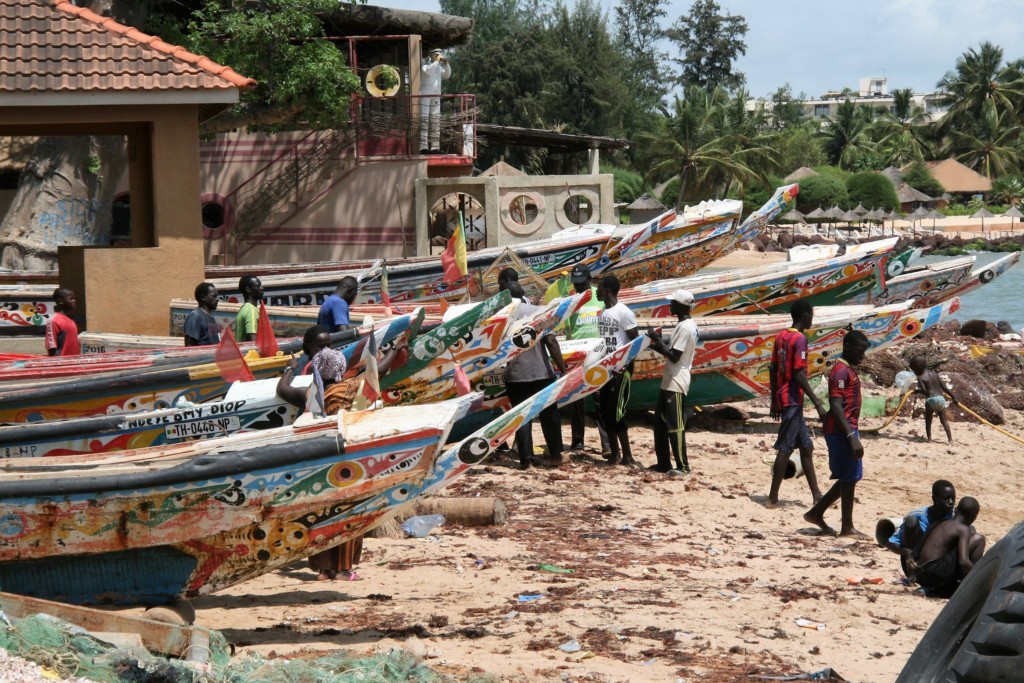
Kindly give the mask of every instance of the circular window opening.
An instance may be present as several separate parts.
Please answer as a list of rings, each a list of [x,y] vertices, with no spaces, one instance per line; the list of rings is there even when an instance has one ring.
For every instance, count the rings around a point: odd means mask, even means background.
[[[575,194],[568,197],[563,206],[563,210],[567,219],[573,223],[582,224],[589,222],[593,215],[594,209],[593,205],[587,197],[581,194]]]
[[[518,195],[511,200],[509,204],[509,217],[516,223],[522,226],[530,225],[537,218],[539,211],[537,205],[532,198],[526,195]]]
[[[201,218],[203,226],[208,230],[217,230],[223,227],[225,222],[225,210],[223,205],[217,202],[207,202],[202,205],[201,210]]]

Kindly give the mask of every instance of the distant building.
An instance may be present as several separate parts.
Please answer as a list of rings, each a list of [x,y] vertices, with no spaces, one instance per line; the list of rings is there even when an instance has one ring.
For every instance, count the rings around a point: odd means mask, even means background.
[[[828,91],[819,98],[805,100],[801,103],[805,117],[820,119],[834,116],[840,104],[848,99],[856,105],[869,106],[878,109],[886,109],[893,113],[895,104],[894,98],[889,92],[886,77],[868,77],[859,79],[859,87],[857,91],[850,89]],[[923,109],[930,122],[935,122],[945,114],[949,108],[939,104],[940,93],[915,93],[912,97],[912,102]],[[772,100],[752,99],[747,102],[747,111],[752,111],[760,104],[770,113],[773,107]]]

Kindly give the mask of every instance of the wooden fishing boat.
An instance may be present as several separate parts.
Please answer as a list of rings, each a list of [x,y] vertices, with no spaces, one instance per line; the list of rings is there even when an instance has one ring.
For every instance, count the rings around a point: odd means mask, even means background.
[[[788,314],[746,316],[713,316],[698,320],[699,336],[693,366],[690,391],[687,397],[688,405],[703,405],[748,400],[767,393],[769,385],[769,367],[775,335],[792,324]],[[909,302],[881,307],[859,306],[822,307],[815,309],[814,324],[806,333],[808,340],[808,376],[823,374],[841,353],[843,337],[850,328],[862,331],[870,341],[870,353],[912,338],[943,320],[959,308],[959,299],[955,298],[928,308],[912,309]],[[665,358],[650,351],[640,356],[635,365],[629,405],[630,410],[651,410],[655,407]],[[640,321],[641,328],[646,329],[665,324],[665,319]]]
[[[383,392],[382,399],[386,405],[431,402],[454,396],[456,391],[455,368],[460,367],[470,383],[475,384],[487,375],[502,373],[505,365],[521,353],[532,347],[546,330],[554,329],[564,324],[570,316],[590,299],[590,291],[581,294],[554,300],[530,315],[521,317],[519,310],[524,304],[516,302],[477,325],[472,332],[418,372],[389,384],[388,390]]]
[[[428,493],[436,491],[486,457],[549,404],[577,401],[596,390],[644,348],[648,340],[641,338],[587,369],[581,367],[463,440],[442,450],[449,429],[480,395],[472,394],[433,405],[430,411],[414,406],[350,413],[265,432],[108,456],[74,456],[63,459],[58,471],[39,459],[10,460],[0,471],[0,581],[10,592],[74,603],[159,604],[214,591],[270,571],[360,535]]]
[[[670,317],[668,296],[680,287],[693,292],[694,301],[691,311],[695,317],[721,313],[734,314],[777,312],[787,310],[792,302],[798,299],[806,299],[816,306],[840,305],[859,293],[877,287],[879,273],[897,240],[891,238],[864,245],[853,253],[820,261],[802,261],[709,274],[649,283],[620,292],[619,300],[630,308],[637,317],[655,318]]]
[[[194,359],[187,359],[179,363],[59,378],[45,383],[14,384],[9,382],[0,387],[0,423],[15,423],[45,420],[59,420],[98,415],[165,409],[183,402],[189,404],[208,402],[223,397],[230,385],[221,374],[220,368],[212,360],[214,349],[210,348],[208,357],[197,365]],[[285,353],[269,358],[256,358],[247,361],[253,375],[257,380],[277,375],[290,360],[286,353],[301,349],[301,339],[286,348]],[[418,317],[400,316],[382,327],[381,347],[411,330]],[[358,338],[369,330],[336,333],[338,339],[357,339],[343,348],[350,365],[357,368],[364,342]],[[81,357],[103,359],[105,355]],[[410,362],[418,362],[410,353]]]
[[[277,378],[233,383],[223,399],[196,405],[179,405],[155,410],[33,422],[0,427],[0,457],[39,457],[108,452],[178,443],[190,440],[214,438],[225,435],[278,427],[292,423],[299,411],[276,395]],[[509,300],[506,294],[473,306],[457,318],[422,335],[414,334],[405,363],[394,368],[393,373],[398,376],[422,369],[451,344],[463,339],[481,315],[493,313],[495,308]],[[379,351],[382,355],[391,345],[403,342],[401,319],[397,319],[375,331]],[[349,364],[345,377],[354,377],[363,371],[362,354],[366,339],[361,339],[343,348]],[[309,377],[296,376],[292,381],[293,386],[308,386]],[[389,386],[389,375],[380,380],[383,387]]]
[[[213,362],[217,346],[178,347],[144,348],[127,351],[113,351],[103,354],[88,354],[62,357],[36,356],[23,357],[0,363],[0,381],[3,389],[13,388],[15,382],[30,383],[47,382],[54,378],[95,376],[105,373],[122,374],[129,371],[158,367],[171,368]],[[389,330],[383,344],[399,340],[400,335],[410,338],[417,334],[424,321],[424,310],[414,309],[411,314],[380,321],[380,328]],[[331,334],[332,347],[339,348],[365,337],[371,327],[365,326],[346,331]],[[279,350],[285,354],[301,352],[302,339],[294,338],[278,339]],[[256,353],[254,342],[239,344],[242,354]],[[369,317],[364,322],[373,323]]]
[[[862,292],[851,299],[851,303],[869,303],[878,306],[914,298],[916,307],[927,307],[954,297],[958,297],[992,281],[1017,264],[1020,258],[1019,252],[1012,252],[984,266],[974,268],[975,256],[958,257],[931,264],[906,269],[903,274],[887,280],[885,288],[876,292]]]

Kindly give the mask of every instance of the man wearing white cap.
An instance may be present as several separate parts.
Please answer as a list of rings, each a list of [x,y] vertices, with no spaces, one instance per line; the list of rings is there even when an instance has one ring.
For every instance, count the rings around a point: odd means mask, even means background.
[[[442,81],[448,79],[451,75],[451,68],[441,49],[436,48],[431,50],[425,63],[421,68],[421,82],[420,86],[421,102],[420,153],[440,153],[440,132],[441,110],[440,97],[442,89]]]
[[[668,345],[664,343],[660,329],[648,331],[652,349],[667,358],[655,412],[654,441],[657,464],[651,468],[659,472],[680,474],[690,472],[687,455],[684,411],[686,395],[690,388],[691,371],[698,335],[697,325],[689,313],[695,297],[689,290],[679,289],[670,294],[670,313],[676,316],[677,322]],[[671,466],[675,460],[676,470]]]

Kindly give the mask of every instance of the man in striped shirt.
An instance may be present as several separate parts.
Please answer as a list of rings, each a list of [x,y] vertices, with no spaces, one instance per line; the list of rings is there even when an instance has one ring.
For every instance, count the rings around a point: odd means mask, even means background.
[[[804,333],[813,323],[813,306],[802,298],[793,303],[791,310],[793,325],[776,336],[770,368],[771,414],[772,419],[782,419],[775,447],[777,454],[773,467],[772,481],[768,501],[768,507],[775,507],[778,503],[778,495],[792,452],[799,449],[802,467],[812,494],[813,502],[818,503],[822,496],[817,484],[812,458],[813,446],[803,413],[804,394],[814,403],[820,419],[824,420],[828,413],[823,404],[813,392],[807,377],[807,341]]]

